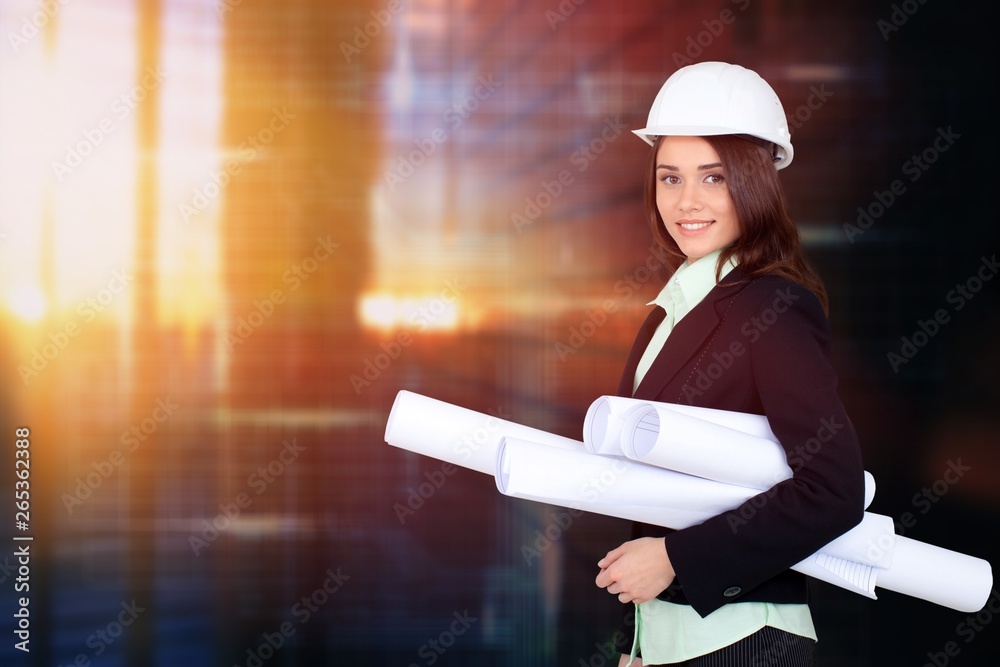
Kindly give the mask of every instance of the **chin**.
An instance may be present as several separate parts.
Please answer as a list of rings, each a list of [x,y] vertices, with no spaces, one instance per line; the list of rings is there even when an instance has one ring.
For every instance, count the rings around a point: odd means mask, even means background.
[[[686,247],[680,246],[681,252],[685,254],[689,262],[692,262],[697,260],[712,252],[715,248],[707,248],[699,246],[695,247]]]

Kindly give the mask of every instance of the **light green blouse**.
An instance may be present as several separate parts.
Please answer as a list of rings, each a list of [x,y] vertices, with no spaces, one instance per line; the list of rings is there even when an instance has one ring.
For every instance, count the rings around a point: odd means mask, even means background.
[[[778,604],[763,602],[736,602],[727,604],[703,618],[691,606],[654,599],[636,606],[635,640],[631,652],[632,659],[641,651],[644,664],[655,664],[680,662],[723,648],[767,626],[816,640],[816,633],[807,604]],[[637,367],[633,390],[637,387],[655,359],[676,323],[702,300],[716,284],[715,271],[721,249],[690,263],[682,264],[654,300],[647,305],[660,305],[666,312],[666,316],[655,332]],[[725,277],[737,264],[734,257],[722,267],[721,277]]]

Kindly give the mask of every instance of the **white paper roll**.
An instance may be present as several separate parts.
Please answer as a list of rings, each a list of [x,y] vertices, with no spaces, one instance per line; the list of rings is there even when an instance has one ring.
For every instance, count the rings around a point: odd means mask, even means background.
[[[871,599],[877,599],[875,592],[877,568],[845,559],[828,556],[822,553],[817,553],[790,568],[801,573],[862,595]]]
[[[762,490],[792,476],[784,451],[777,442],[674,411],[663,404],[634,408],[624,417],[621,432],[621,447],[627,457],[649,464],[726,483]]]
[[[865,481],[865,491],[864,508],[867,509],[871,504],[874,498],[876,487],[875,480],[872,474],[867,471],[864,471]]]
[[[896,536],[891,567],[876,571],[878,587],[912,596],[964,612],[975,612],[981,610],[988,600],[993,584],[992,568],[988,561],[901,536]]]
[[[738,412],[668,403],[664,403],[618,396],[604,395],[592,402],[584,421],[584,429],[583,440],[589,451],[597,453],[621,453],[617,441],[621,423],[627,413],[634,408],[662,405],[676,412],[772,441],[777,441],[765,416]]]
[[[498,490],[505,495],[603,514],[675,529],[680,529],[699,524],[760,494],[757,490],[701,478],[621,458],[602,456],[581,450],[569,451],[509,436],[503,438],[497,449],[496,482]],[[886,568],[891,561],[894,524],[890,517],[866,512],[861,523],[823,547],[821,551],[828,556]]]
[[[596,455],[582,450],[568,451],[506,435],[498,447],[496,480],[498,489],[505,495],[533,499],[545,498],[556,504],[575,508],[623,505],[649,507],[663,512],[656,524],[674,528],[681,528],[693,525],[740,504],[754,492],[749,489],[720,483],[619,458]]]
[[[719,512],[701,509],[698,499],[707,487],[726,485],[625,460],[599,456],[582,451],[557,450],[542,444],[505,437],[498,447],[497,487],[504,495],[678,529],[696,524]],[[893,547],[881,550],[872,548],[887,544],[877,538],[893,526],[889,517],[867,513],[861,524],[790,569],[874,599],[874,587],[892,590],[964,612],[978,611],[986,602],[992,587],[992,571],[987,561],[899,536],[892,535]],[[885,569],[862,561],[882,560],[891,554],[891,561]],[[650,498],[664,504],[656,506],[644,505]],[[682,485],[683,491],[672,490],[670,481]],[[631,488],[636,485],[642,486],[641,493]],[[729,486],[746,493],[746,488]]]
[[[583,441],[588,451],[595,454],[616,455],[624,455],[621,449],[620,439],[619,435],[624,422],[624,417],[629,411],[638,407],[644,403],[632,399],[610,396],[602,396],[591,403],[585,416],[583,431]]]
[[[584,451],[584,446],[581,442],[457,406],[402,389],[397,395],[388,418],[385,434],[387,444],[491,475],[495,472],[497,447],[502,437],[511,435],[543,443],[550,447]]]
[[[764,416],[744,413],[611,396],[603,396],[591,403],[584,421],[583,437],[587,450],[593,453],[623,456],[652,465],[726,483],[764,490],[793,475],[784,453]],[[869,507],[875,495],[875,478],[865,470],[865,510]]]
[[[883,568],[889,567],[893,561],[896,536],[894,522],[891,517],[866,511],[860,523],[822,547],[819,551],[828,556],[852,561],[858,563]]]
[[[739,505],[760,491],[616,457],[600,456],[589,452],[583,443],[405,391],[399,391],[389,416],[385,435],[386,443],[495,476],[497,487],[505,495],[678,529],[686,528]],[[874,585],[965,612],[976,612],[986,604],[993,582],[991,566],[987,561],[892,534],[892,520],[866,512],[863,522],[791,569],[872,598]],[[599,448],[607,442],[607,433],[619,428],[613,424],[642,401],[605,397],[600,406],[589,412],[584,438],[594,436]],[[713,413],[711,423],[733,428],[738,421],[742,427],[757,429],[751,435],[764,438],[760,422],[723,411],[707,411]],[[866,472],[866,507],[874,493],[874,479]],[[700,414],[705,414],[706,409],[677,406]]]

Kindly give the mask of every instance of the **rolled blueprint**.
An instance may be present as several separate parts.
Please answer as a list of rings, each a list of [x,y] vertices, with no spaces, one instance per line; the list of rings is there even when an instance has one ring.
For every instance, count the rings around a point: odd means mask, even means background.
[[[649,464],[714,480],[763,490],[793,476],[785,455],[764,416],[737,412],[603,395],[591,404],[584,421],[584,445],[593,453],[620,455]],[[865,471],[865,509],[872,503],[875,491],[875,478]]]
[[[846,559],[828,556],[820,551],[789,568],[803,574],[862,595],[871,599],[877,599],[875,592],[878,568]]]
[[[598,398],[590,406],[584,420],[584,442],[589,450],[595,453],[610,454],[621,454],[619,435],[626,414],[635,408],[657,405],[664,405],[676,412],[746,433],[753,436],[773,441],[777,440],[764,416],[716,409],[657,402],[632,398],[606,395]]]
[[[583,451],[583,443],[567,438],[454,405],[405,390],[400,390],[393,404],[386,425],[385,439],[388,444],[487,474],[494,475],[496,460],[496,449],[502,437],[508,435],[540,442],[551,447]]]
[[[556,504],[582,509],[587,506],[624,505],[651,506],[670,514],[670,527],[683,528],[737,506],[755,493],[749,489],[720,483],[623,459],[611,458],[592,454],[583,450],[565,451],[542,444],[508,436],[504,438],[497,450],[496,483],[500,492],[513,497],[522,497],[560,499]],[[681,511],[683,518],[674,519],[673,511]]]
[[[777,442],[671,410],[665,403],[633,408],[624,419],[620,439],[626,457],[653,465],[732,484],[763,490],[793,475],[787,463],[785,452]]]
[[[678,529],[694,525],[759,495],[766,502],[766,492],[635,461],[621,456],[592,454],[594,443],[604,444],[608,431],[614,431],[618,442],[629,411],[642,404],[648,414],[652,403],[604,396],[600,408],[588,412],[584,443],[405,391],[399,391],[390,413],[384,438],[388,444],[495,476],[498,489],[505,495]],[[867,512],[861,523],[791,569],[872,598],[876,586],[920,598],[967,613],[980,610],[992,589],[992,570],[987,561],[894,535],[892,519]],[[675,405],[679,413],[762,439],[774,438],[762,416]],[[866,508],[874,489],[874,480],[866,473]]]
[[[715,482],[668,471],[621,459],[611,459],[580,451],[555,450],[544,445],[505,437],[498,447],[496,484],[504,495],[679,529],[698,523],[718,513],[718,497],[698,485],[730,486]],[[866,513],[863,522],[790,569],[874,599],[876,586],[965,612],[978,611],[986,603],[994,578],[988,561],[895,535],[890,549],[881,537],[892,533],[892,518]],[[685,484],[683,492],[673,493],[668,480]],[[700,506],[702,492],[711,496],[704,511]],[[729,486],[750,493],[745,487]]]
[[[597,455],[581,450],[567,451],[513,437],[504,437],[497,450],[496,483],[499,491],[508,496],[548,503],[678,529],[698,524],[725,511],[736,508],[760,494],[761,506],[769,500],[757,490],[701,478],[628,460]],[[879,567],[888,567],[893,555],[894,523],[890,517],[866,512],[861,523],[823,547],[823,554]],[[619,507],[628,507],[626,514]]]
[[[500,443],[505,437],[535,446],[519,445],[525,451],[513,459],[520,463],[519,474],[543,491],[536,497],[521,495],[516,497],[565,505],[567,500],[580,501],[600,488],[605,496],[604,509],[594,512],[676,528],[693,525],[719,513],[736,507],[757,494],[759,490],[719,482],[626,459],[590,454],[580,442],[403,390],[398,393],[388,418],[385,439],[391,445],[491,475],[498,471],[509,471],[498,475],[498,486],[506,483],[511,464],[500,455]],[[892,522],[886,517],[867,513],[862,523],[830,544],[827,554],[883,567],[891,563],[893,533]],[[712,410],[727,419],[742,419],[741,414]],[[669,511],[670,524],[664,524],[663,511]],[[880,549],[868,549],[869,544],[880,544]],[[608,511],[608,506],[625,508]],[[576,509],[588,509],[581,503]]]
[[[893,552],[892,564],[886,569],[876,569],[877,586],[883,588],[922,599],[963,612],[978,612],[985,605],[991,592],[993,581],[991,565],[988,561],[901,536],[896,536]]]

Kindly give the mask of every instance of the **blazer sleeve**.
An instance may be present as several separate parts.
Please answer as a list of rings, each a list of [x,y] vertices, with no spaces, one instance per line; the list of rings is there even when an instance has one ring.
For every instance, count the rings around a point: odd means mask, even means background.
[[[857,435],[837,394],[837,378],[830,362],[830,326],[817,298],[800,284],[778,278],[759,279],[761,289],[749,290],[753,306],[738,315],[741,335],[747,342],[755,390],[775,436],[783,447],[794,476],[753,497],[739,507],[699,524],[667,535],[664,545],[689,604],[702,616],[738,599],[758,585],[788,569],[861,521],[864,507],[864,475]]]

